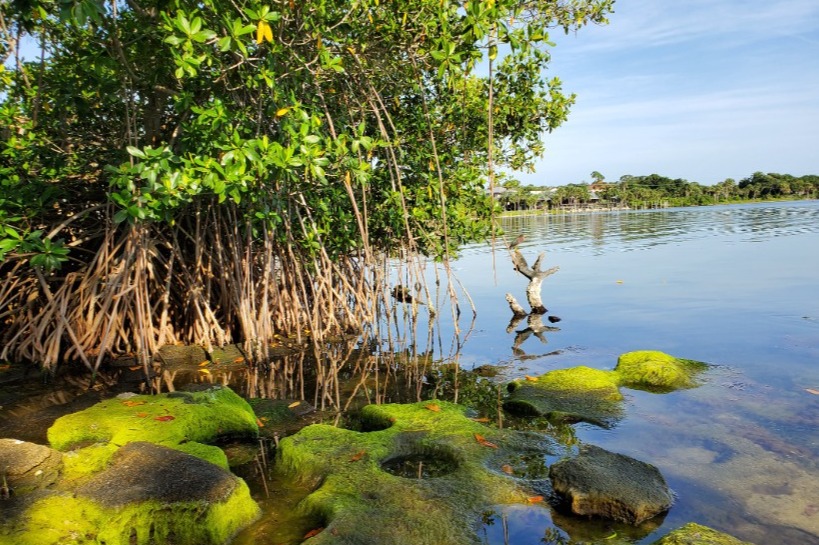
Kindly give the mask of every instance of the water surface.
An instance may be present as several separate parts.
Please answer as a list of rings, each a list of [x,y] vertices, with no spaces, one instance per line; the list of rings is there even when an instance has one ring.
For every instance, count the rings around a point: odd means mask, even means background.
[[[663,395],[627,390],[627,417],[610,431],[580,425],[579,439],[652,463],[661,469],[676,495],[676,503],[658,526],[645,536],[625,538],[612,527],[571,531],[573,538],[596,543],[648,543],[690,520],[703,523],[757,544],[819,544],[819,397],[806,390],[819,390],[819,201],[507,218],[503,224],[510,241],[522,232],[526,239],[519,247],[530,263],[545,251],[545,268],[558,265],[561,270],[543,282],[543,300],[551,315],[562,317],[558,330],[547,334],[545,343],[533,336],[513,352],[514,333],[505,332],[510,313],[503,296],[509,291],[524,304],[526,280],[512,269],[504,244],[468,246],[453,267],[479,311],[458,359],[465,368],[487,363],[505,365],[504,379],[578,365],[611,370],[621,353],[648,348],[715,365],[702,388]],[[556,514],[545,507],[501,512],[503,523],[485,526],[487,544],[560,543],[565,534],[552,534]],[[558,522],[567,530],[578,521]]]

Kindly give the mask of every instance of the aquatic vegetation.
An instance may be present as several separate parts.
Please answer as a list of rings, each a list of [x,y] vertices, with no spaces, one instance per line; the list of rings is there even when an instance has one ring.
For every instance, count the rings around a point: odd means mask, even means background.
[[[699,524],[693,523],[689,523],[677,529],[660,539],[650,545],[753,545],[729,535]]]
[[[708,368],[707,363],[677,358],[658,351],[637,351],[621,355],[613,371],[598,370],[583,366],[551,371],[537,377],[528,376],[524,379],[511,382],[508,386],[510,394],[503,407],[513,413],[534,416],[544,416],[552,420],[589,422],[604,427],[610,427],[623,417],[621,387],[661,392],[668,392],[676,389],[696,387],[700,383],[696,381],[697,375]]]
[[[516,432],[490,428],[467,417],[465,407],[439,400],[405,405],[369,405],[362,410],[361,419],[363,431],[353,431],[325,425],[312,425],[281,441],[277,461],[281,470],[294,479],[313,484],[316,489],[300,503],[299,509],[320,519],[324,530],[313,537],[314,543],[442,544],[470,544],[478,541],[471,521],[478,520],[481,510],[492,504],[525,503],[532,494],[499,468],[526,443]]]
[[[512,413],[536,416],[545,416],[551,420],[566,421],[585,421],[609,428],[623,417],[623,397],[619,390],[617,377],[609,371],[602,371],[583,366],[552,371],[537,377],[528,377],[523,380],[516,380],[508,385],[510,394],[503,407]]]
[[[228,467],[227,459],[220,448],[204,444],[222,437],[255,437],[258,433],[256,418],[249,404],[229,388],[214,387],[201,392],[178,392],[156,395],[135,395],[126,399],[116,398],[103,401],[85,410],[58,418],[48,431],[49,442],[57,450],[70,452],[64,458],[67,478],[76,478],[91,474],[103,468],[119,447],[133,441],[146,441],[177,449],[214,463],[224,468]]]
[[[634,389],[643,389],[659,391],[669,391],[679,389],[696,387],[700,384],[696,380],[697,375],[708,368],[708,365],[702,362],[674,357],[659,351],[636,351],[622,354],[618,359],[614,372],[618,375],[620,385]]]

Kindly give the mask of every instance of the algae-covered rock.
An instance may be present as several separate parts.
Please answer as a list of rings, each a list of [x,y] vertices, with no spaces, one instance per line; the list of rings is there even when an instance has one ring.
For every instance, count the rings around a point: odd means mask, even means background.
[[[516,414],[547,417],[551,419],[567,421],[583,421],[609,428],[623,417],[623,397],[618,388],[617,377],[609,371],[603,371],[582,366],[572,368],[552,371],[538,377],[530,377],[510,383],[508,387],[510,394],[504,405],[504,409]]]
[[[257,436],[258,430],[255,415],[247,402],[228,388],[216,387],[201,392],[179,392],[157,395],[134,395],[106,400],[82,411],[59,417],[48,431],[49,442],[57,450],[65,451],[84,446],[64,457],[66,474],[70,478],[80,477],[101,469],[119,447],[135,441],[145,441],[166,446],[203,458],[224,468],[229,466],[222,450],[205,444],[222,437]]]
[[[554,491],[566,499],[573,513],[581,515],[600,516],[636,525],[666,510],[671,506],[673,498],[663,477],[656,466],[591,445],[583,445],[577,457],[559,461],[551,466],[550,475]]]
[[[748,542],[742,541],[734,537],[705,526],[694,523],[688,523],[682,527],[673,531],[650,545],[754,545]]]
[[[635,351],[620,355],[614,371],[618,376],[621,385],[633,389],[643,389],[665,391],[687,388],[691,388],[697,386],[696,376],[709,367],[705,363],[692,360],[677,358],[659,351]]]
[[[20,513],[5,519],[0,526],[0,545],[90,544],[101,545],[221,545],[258,516],[259,508],[252,498],[245,482],[227,471],[228,463],[225,453],[218,447],[206,444],[225,437],[254,436],[258,433],[256,418],[249,404],[229,389],[217,387],[197,392],[182,392],[151,396],[131,395],[104,401],[82,411],[59,418],[48,431],[48,437],[54,447],[62,451],[63,468],[59,478],[48,489],[16,498]]]
[[[4,538],[17,545],[29,545],[81,543],[113,545],[140,545],[173,543],[180,545],[219,545],[228,541],[235,533],[259,516],[259,507],[253,500],[245,482],[219,467],[192,456],[170,449],[148,443],[132,442],[118,450],[110,467],[70,494],[54,494],[34,502],[19,520],[21,527],[6,531]]]
[[[363,429],[372,431],[353,431],[325,425],[312,425],[281,441],[277,459],[280,468],[293,477],[318,487],[298,505],[304,514],[322,520],[325,529],[310,540],[310,544],[374,544],[453,545],[481,543],[473,523],[487,506],[524,501],[527,496],[514,480],[502,472],[488,469],[507,453],[507,448],[517,441],[515,433],[490,428],[467,418],[463,407],[439,401],[402,405],[365,406],[362,413]]]
[[[9,487],[16,495],[47,487],[55,482],[59,475],[62,465],[62,457],[60,453],[46,446],[12,439],[0,439],[0,474],[5,481],[5,486]]]

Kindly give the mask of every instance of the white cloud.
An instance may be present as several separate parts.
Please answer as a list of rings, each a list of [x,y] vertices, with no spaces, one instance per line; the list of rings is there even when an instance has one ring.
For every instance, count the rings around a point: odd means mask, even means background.
[[[578,92],[578,99],[566,125],[546,138],[547,153],[534,176],[520,176],[525,183],[568,183],[588,180],[591,170],[598,170],[613,180],[624,174],[657,174],[714,184],[727,177],[740,178],[758,170],[798,174],[819,173],[815,144],[819,139],[819,33],[819,1],[789,0],[775,2],[720,0],[691,0],[687,2],[618,0],[609,27],[582,29],[577,35],[559,39],[553,54],[553,73],[562,78],[566,92]]]

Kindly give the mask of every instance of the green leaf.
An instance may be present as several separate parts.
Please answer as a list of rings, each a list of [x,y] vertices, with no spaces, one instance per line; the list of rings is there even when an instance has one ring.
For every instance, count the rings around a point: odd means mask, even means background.
[[[146,154],[140,149],[133,146],[127,146],[126,149],[128,153],[132,156],[139,158],[144,159],[146,158]]]

